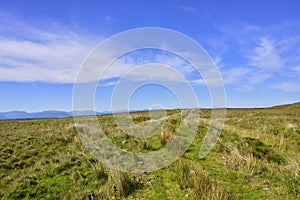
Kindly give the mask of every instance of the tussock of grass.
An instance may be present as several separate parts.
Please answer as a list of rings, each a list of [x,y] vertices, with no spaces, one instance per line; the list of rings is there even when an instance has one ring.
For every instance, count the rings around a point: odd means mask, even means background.
[[[191,168],[190,164],[184,161],[180,160],[178,161],[176,168],[176,172],[177,176],[176,176],[180,189],[191,189],[191,193],[188,197],[195,199],[208,199],[221,200],[229,199],[230,197],[230,193],[224,189],[224,188],[220,182],[216,180],[209,176],[207,172],[202,169],[191,169]]]
[[[169,130],[172,128],[167,127],[165,128],[163,128],[161,132],[161,144],[164,146],[170,143],[170,142],[173,138],[173,134],[172,130]]]

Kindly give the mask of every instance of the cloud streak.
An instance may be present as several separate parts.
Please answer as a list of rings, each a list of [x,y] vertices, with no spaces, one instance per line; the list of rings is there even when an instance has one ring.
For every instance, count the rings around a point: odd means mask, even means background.
[[[288,82],[285,82],[277,84],[273,86],[270,87],[278,90],[281,90],[285,92],[300,92],[300,85],[297,83]]]
[[[189,6],[183,5],[178,5],[177,7],[186,12],[195,13],[197,13],[197,10],[194,8]]]
[[[250,55],[248,55],[249,61],[250,61],[249,65],[251,65],[260,69],[265,70],[277,71],[281,69],[283,67],[284,63],[280,55],[276,50],[276,47],[274,43],[270,39],[266,38],[260,38],[259,41],[258,45],[256,45]]]
[[[3,17],[0,21],[0,31],[1,35],[0,40],[0,81],[31,82],[36,81],[58,83],[72,83],[75,79],[78,70],[80,65],[88,54],[90,50],[94,45],[92,40],[99,41],[99,38],[93,37],[95,38],[86,37],[74,31],[66,29],[65,27],[53,29],[49,28],[50,30],[37,27],[33,27],[21,21],[14,19],[7,19],[4,22]],[[7,28],[8,20],[15,26]]]
[[[222,44],[224,43],[233,45],[222,48],[225,45],[219,45],[223,50],[214,56],[219,58],[218,62],[221,69],[225,83],[235,90],[237,84],[243,84],[247,88],[245,91],[259,87],[262,87],[266,89],[274,88],[276,87],[269,87],[269,85],[275,82],[281,82],[276,89],[286,92],[291,92],[299,90],[295,86],[300,83],[300,68],[299,70],[300,60],[299,54],[300,38],[298,35],[299,31],[298,21],[288,21],[283,23],[266,26],[261,26],[253,24],[249,24],[238,21],[234,21],[230,24],[223,24],[215,27],[223,33],[213,44]],[[209,48],[215,49],[219,47],[208,43]],[[236,52],[234,59],[232,60],[232,52]],[[243,64],[236,64],[235,60],[241,63]],[[238,66],[243,66],[244,70],[243,70]],[[226,55],[230,55],[229,59]],[[288,84],[285,80],[289,80]]]

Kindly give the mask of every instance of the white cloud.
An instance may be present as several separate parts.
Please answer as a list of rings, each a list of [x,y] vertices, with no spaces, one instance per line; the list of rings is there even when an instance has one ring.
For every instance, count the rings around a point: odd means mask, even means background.
[[[300,92],[300,84],[288,82],[282,82],[284,83],[280,83],[276,85],[270,87],[272,88],[284,91],[285,92]]]
[[[292,69],[293,71],[300,72],[300,66],[296,66],[298,67],[293,67]]]
[[[184,78],[184,76],[175,69],[166,65],[159,64],[155,63],[151,64],[148,64],[137,67],[131,70],[127,73],[126,74],[127,81],[144,82],[142,81],[153,82],[189,82],[189,80]]]
[[[253,51],[248,56],[250,62],[249,64],[260,69],[266,70],[277,71],[281,69],[284,65],[284,63],[280,55],[276,50],[274,42],[267,38],[261,38],[259,41],[258,45],[254,47]]]
[[[185,75],[187,75],[196,71],[194,67],[188,63],[186,62],[181,58],[177,56],[172,56],[160,54],[156,56],[156,62],[159,63],[169,66],[176,69],[177,70],[181,73]]]
[[[178,5],[180,6],[176,6],[186,12],[197,13],[197,10],[195,8],[188,6],[182,5]]]
[[[58,82],[73,82],[80,64],[88,53],[89,49],[83,44],[75,43],[71,43],[68,41],[60,42],[52,40],[47,44],[43,44],[27,41],[21,41],[3,40],[0,40],[0,52],[1,56],[0,71],[0,80],[5,81],[35,81]]]
[[[56,25],[56,29],[34,27],[19,20],[9,18],[5,20],[0,20],[0,81],[32,82],[37,81],[59,83],[70,83],[74,82],[76,76],[80,65],[96,42],[99,42],[102,38],[98,37],[84,36],[70,29]],[[14,26],[7,26],[9,21]]]
[[[223,80],[225,84],[235,84],[243,81],[249,74],[252,70],[250,68],[246,67],[235,67],[237,68],[227,69],[222,69],[222,74]]]
[[[253,86],[247,85],[239,85],[233,88],[233,90],[240,92],[246,92],[253,91],[255,88]]]
[[[275,24],[268,26],[262,26],[245,23],[237,20],[230,23],[216,26],[223,34],[220,37],[224,42],[233,45],[227,47],[225,54],[219,54],[220,59],[223,64],[222,71],[224,82],[232,88],[237,87],[239,84],[249,86],[254,88],[256,84],[260,84],[260,87],[271,88],[267,85],[273,82],[284,82],[284,80],[288,80],[292,83],[278,84],[278,87],[287,92],[298,90],[297,84],[294,84],[299,81],[300,63],[300,51],[299,47],[300,43],[299,31],[300,31],[297,21],[287,21],[283,23]],[[235,61],[231,61],[233,56],[236,56],[236,60],[244,65],[248,69],[244,70],[240,69],[240,64],[235,64]],[[209,44],[210,48],[218,46]],[[221,49],[223,45],[218,45]],[[232,69],[236,67],[236,71]]]
[[[105,22],[108,23],[112,23],[117,20],[113,17],[109,15],[108,15],[106,16],[105,17]]]
[[[248,79],[249,84],[256,84],[261,83],[271,78],[273,76],[270,74],[268,74],[264,72],[259,71],[254,73],[253,73],[250,75],[249,75],[247,79]]]
[[[139,56],[131,56],[129,55],[118,59],[108,67],[102,77],[102,81],[105,82],[110,79],[114,78],[116,83],[119,78],[123,78],[124,76],[131,81],[160,80],[176,82],[182,82],[182,79],[179,78],[179,76],[183,77],[187,81],[191,81],[191,75],[195,75],[196,71],[193,66],[189,64],[179,57],[178,56],[161,53],[153,55],[151,59],[147,59]],[[157,67],[159,64],[162,69],[161,70]],[[109,81],[110,86],[113,81]],[[147,65],[147,68],[142,66]],[[147,55],[144,56],[147,57]],[[197,75],[200,76],[200,74]]]

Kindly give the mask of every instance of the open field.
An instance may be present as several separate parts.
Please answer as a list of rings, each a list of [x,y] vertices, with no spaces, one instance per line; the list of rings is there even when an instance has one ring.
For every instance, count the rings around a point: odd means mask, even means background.
[[[228,109],[223,132],[217,144],[207,157],[199,160],[198,153],[210,121],[210,110],[199,110],[201,118],[196,138],[186,153],[174,163],[166,168],[154,172],[134,175],[120,172],[109,169],[100,163],[87,152],[82,145],[72,118],[14,121],[0,121],[0,198],[5,199],[121,199],[254,199],[300,199],[300,103],[291,105],[262,109]],[[169,142],[172,138],[180,122],[180,110],[168,111],[168,117],[164,127],[164,133],[159,132],[149,139],[139,139],[126,135],[118,128],[111,115],[103,115],[98,117],[106,135],[118,146],[129,151],[142,152],[155,151]],[[131,114],[135,123],[144,123],[150,119],[147,112]]]

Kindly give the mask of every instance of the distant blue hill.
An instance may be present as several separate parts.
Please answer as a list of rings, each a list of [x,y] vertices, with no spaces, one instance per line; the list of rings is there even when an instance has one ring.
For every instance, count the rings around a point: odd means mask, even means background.
[[[112,112],[110,111],[95,112],[91,110],[77,111],[73,111],[69,112],[53,110],[48,110],[50,111],[33,112],[17,111],[4,112],[0,112],[0,120],[8,120],[27,119],[33,119],[52,118],[63,118],[77,116],[86,116],[93,115],[112,114]],[[145,110],[128,110],[130,111],[124,110],[119,110],[121,111],[117,111],[114,113],[134,112],[147,111]]]
[[[29,112],[20,111],[0,112],[0,120],[4,120],[23,119],[31,119],[50,118],[63,118],[75,116],[81,116],[94,115],[95,113],[94,111],[82,111],[66,112],[62,111],[50,110],[51,111],[33,112],[29,113]],[[109,114],[109,112],[96,112],[97,115],[98,114]]]
[[[63,118],[75,116],[85,116],[97,114],[97,115],[106,114],[110,114],[113,112],[109,111],[95,112],[91,110],[78,111],[64,112],[66,111],[49,110],[51,111],[33,112],[32,113],[21,111],[0,112],[0,120],[7,120],[26,119],[30,119],[51,118]],[[296,102],[298,103],[293,103],[284,105],[272,106],[267,108],[288,109],[300,109],[300,102]],[[126,111],[128,110],[122,110],[114,112],[114,113],[133,112],[137,112],[148,111],[147,110],[140,110],[132,110]],[[232,108],[233,109],[238,109],[236,108]],[[246,109],[244,108],[239,108],[242,109]],[[231,109],[231,108],[227,108],[227,109]]]
[[[21,111],[12,111],[10,112],[1,112],[0,115],[0,119],[19,119],[30,118],[30,113],[25,112]]]

